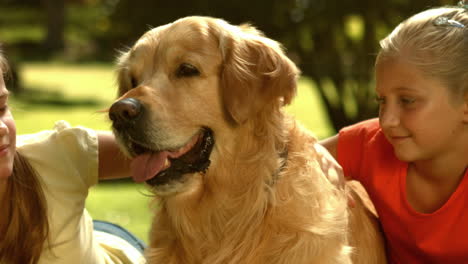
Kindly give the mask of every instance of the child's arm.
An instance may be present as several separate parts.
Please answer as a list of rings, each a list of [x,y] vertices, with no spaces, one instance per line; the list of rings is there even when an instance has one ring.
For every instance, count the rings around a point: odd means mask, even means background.
[[[342,189],[345,189],[345,182],[352,179],[345,176],[341,167],[336,160],[337,158],[337,147],[339,134],[330,137],[322,140],[317,144],[316,144],[315,148],[319,155],[319,162],[328,179],[334,184],[338,186]],[[354,198],[350,195],[348,195],[348,203],[350,207],[355,207],[355,202]]]
[[[339,182],[347,181],[352,179],[344,175],[341,166],[338,164],[337,159],[338,158],[337,153],[337,149],[339,134],[337,134],[333,136],[319,141],[319,145],[326,148],[327,151],[328,149],[328,153],[325,153],[325,150],[321,151],[316,147],[316,149],[319,153],[323,152],[321,160],[326,160],[321,162],[322,170],[327,171],[323,169],[325,168],[332,168],[339,172],[337,177]],[[330,153],[331,155],[333,157],[330,157]]]
[[[322,170],[330,182],[341,188],[344,188],[345,182],[345,177],[344,179],[342,168],[335,159],[337,157],[333,154],[337,152],[331,153],[330,149],[323,145],[321,140],[320,142],[315,144],[314,147],[317,153],[318,161]],[[331,138],[324,141],[328,141],[330,146],[332,142]],[[336,148],[336,143],[335,146]]]
[[[98,134],[99,148],[98,152],[99,160],[99,178],[100,180],[121,178],[130,177],[130,161],[120,150],[115,140],[114,135],[110,132],[99,131]]]
[[[337,159],[337,149],[338,139],[339,135],[338,134],[331,137],[321,140],[319,143],[326,148],[335,159]]]

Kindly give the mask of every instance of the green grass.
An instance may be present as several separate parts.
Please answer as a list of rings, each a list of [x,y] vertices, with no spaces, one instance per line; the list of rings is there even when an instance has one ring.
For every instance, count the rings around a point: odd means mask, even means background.
[[[320,99],[318,92],[313,84],[310,80],[304,78],[299,81],[298,93],[297,96],[291,105],[287,106],[287,112],[292,115],[298,120],[307,128],[313,132],[318,138],[323,138],[332,135],[334,131],[326,113],[323,103]]]
[[[110,126],[107,116],[96,111],[109,107],[115,97],[115,76],[111,65],[91,64],[87,65],[47,64],[26,63],[21,65],[23,84],[28,90],[25,96],[12,98],[12,109],[17,125],[18,134],[31,133],[46,129],[51,129],[56,120],[67,120],[72,126],[80,125],[99,130],[107,130]],[[142,184],[135,184],[130,181],[115,181],[101,183],[91,189],[86,206],[93,218],[108,221],[119,224],[132,232],[145,241],[147,240],[151,216],[149,193]],[[320,138],[328,136],[332,133],[331,127],[315,90],[310,81],[303,79],[300,83],[296,100],[286,109]]]
[[[13,110],[19,133],[29,133],[52,128],[56,120],[65,119],[73,125],[80,125],[101,130],[108,130],[110,126],[107,115],[97,111],[107,108],[114,101],[116,93],[114,73],[110,65],[76,65],[54,64],[23,64],[20,69],[23,86],[28,90],[23,98],[13,98]],[[29,95],[34,92],[34,96]]]
[[[86,207],[94,219],[103,220],[118,224],[124,227],[141,239],[146,242],[148,241],[148,234],[151,217],[151,198],[150,193],[143,184],[136,184],[129,181],[113,181],[101,182],[96,186],[91,189],[87,200]]]

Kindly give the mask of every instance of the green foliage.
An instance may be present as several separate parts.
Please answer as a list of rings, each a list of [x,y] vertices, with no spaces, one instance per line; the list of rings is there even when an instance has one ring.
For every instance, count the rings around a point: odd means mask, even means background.
[[[287,106],[287,112],[293,116],[303,124],[306,128],[310,130],[319,138],[323,138],[331,136],[335,132],[332,125],[329,120],[323,103],[320,99],[320,96],[316,88],[311,80],[307,78],[303,78],[299,80],[298,94],[291,105]]]
[[[44,35],[45,29],[42,24],[43,17],[39,9],[27,8],[20,8],[4,6],[0,6],[0,24],[2,25],[0,28],[0,43],[4,43],[10,45],[21,42],[40,42]]]

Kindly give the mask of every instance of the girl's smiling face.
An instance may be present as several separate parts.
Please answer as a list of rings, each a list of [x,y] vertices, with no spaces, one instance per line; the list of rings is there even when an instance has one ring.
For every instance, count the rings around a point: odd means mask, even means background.
[[[396,156],[402,161],[411,162],[421,160],[430,160],[451,152],[455,149],[466,146],[467,134],[467,102],[450,94],[449,90],[440,80],[426,76],[414,66],[400,58],[386,58],[379,60],[376,66],[376,87],[377,99],[380,105],[379,115],[380,125],[388,141],[393,145]]]
[[[9,93],[5,85],[3,74],[0,69],[0,181],[8,178],[12,174],[13,166],[13,162],[16,150],[16,128],[14,120],[12,115],[8,107],[8,97]]]

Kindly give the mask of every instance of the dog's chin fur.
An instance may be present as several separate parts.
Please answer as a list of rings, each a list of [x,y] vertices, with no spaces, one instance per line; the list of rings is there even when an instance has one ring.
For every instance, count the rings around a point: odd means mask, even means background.
[[[149,246],[145,252],[149,263],[181,264],[288,263],[385,263],[383,244],[377,225],[356,197],[357,206],[348,212],[347,194],[329,181],[320,168],[314,146],[317,142],[315,138],[281,110],[283,105],[290,103],[295,94],[299,70],[285,55],[278,43],[264,36],[251,26],[232,26],[222,20],[205,17],[188,17],[150,31],[143,36],[129,52],[123,54],[119,60],[119,92],[123,98],[135,98],[141,101],[148,114],[145,127],[177,136],[190,134],[194,127],[207,126],[213,130],[217,141],[210,156],[211,164],[205,172],[185,175],[184,180],[153,188],[160,203],[152,223]],[[180,72],[181,63],[189,63],[197,68],[199,72],[184,68]]]
[[[193,172],[193,174],[189,174],[183,175],[181,179],[180,180],[170,181],[169,183],[160,185],[152,186],[150,187],[152,192],[156,195],[162,197],[167,197],[188,191],[190,189],[191,177],[195,177]]]

